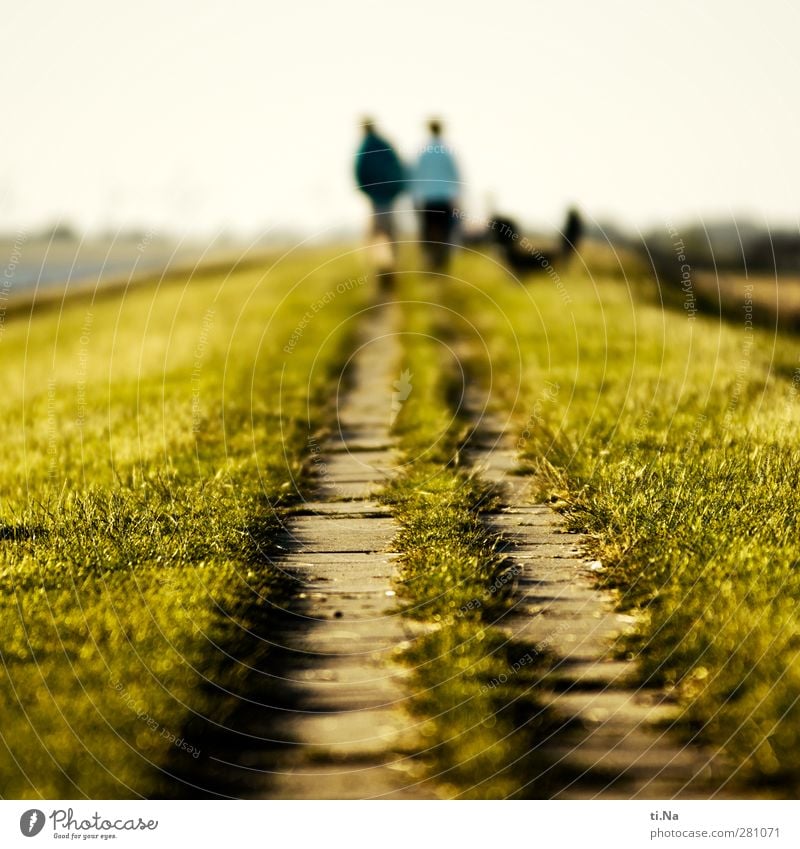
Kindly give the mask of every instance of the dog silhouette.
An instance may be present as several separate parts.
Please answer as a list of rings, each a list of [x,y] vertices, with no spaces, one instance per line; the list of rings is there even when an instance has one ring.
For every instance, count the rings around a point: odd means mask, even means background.
[[[568,212],[561,234],[559,251],[543,250],[531,245],[522,235],[517,223],[508,216],[494,216],[490,233],[491,237],[500,248],[508,265],[514,272],[523,273],[541,272],[556,263],[567,259],[577,250],[583,238],[584,230],[583,220],[576,208],[571,208]]]

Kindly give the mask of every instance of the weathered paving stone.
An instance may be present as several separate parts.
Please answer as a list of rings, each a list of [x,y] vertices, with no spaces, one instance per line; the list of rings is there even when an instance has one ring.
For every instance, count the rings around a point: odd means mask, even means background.
[[[305,515],[324,515],[348,517],[367,517],[372,518],[391,517],[390,511],[379,502],[366,499],[353,501],[305,501],[301,507],[295,508],[292,512],[294,516]]]
[[[396,527],[393,519],[384,517],[366,518],[310,516],[300,516],[293,519],[287,534],[298,553],[331,551],[329,552],[354,553],[359,552],[380,553],[388,550],[396,533]]]
[[[381,453],[392,449],[392,444],[386,439],[370,439],[368,435],[358,434],[343,435],[339,434],[326,443],[326,455],[332,457],[339,453],[358,454],[362,453],[369,454]]]

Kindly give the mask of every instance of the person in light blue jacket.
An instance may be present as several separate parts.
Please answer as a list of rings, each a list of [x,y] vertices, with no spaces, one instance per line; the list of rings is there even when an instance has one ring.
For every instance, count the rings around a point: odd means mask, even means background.
[[[422,149],[411,173],[410,188],[419,217],[421,246],[427,267],[433,271],[442,272],[446,270],[449,258],[455,218],[455,211],[461,188],[459,171],[451,147],[442,139],[442,126],[439,120],[431,120],[427,125],[431,135],[427,144]]]

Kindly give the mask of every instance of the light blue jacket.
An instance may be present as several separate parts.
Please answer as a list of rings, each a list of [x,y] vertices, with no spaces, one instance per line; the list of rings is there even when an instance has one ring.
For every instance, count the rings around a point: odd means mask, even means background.
[[[428,202],[452,202],[459,196],[461,187],[458,169],[450,147],[440,138],[432,137],[422,150],[411,173],[410,187],[414,201],[418,205]]]

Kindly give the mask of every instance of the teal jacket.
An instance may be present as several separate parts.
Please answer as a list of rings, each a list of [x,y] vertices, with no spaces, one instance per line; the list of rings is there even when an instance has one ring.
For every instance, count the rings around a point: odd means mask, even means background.
[[[406,189],[406,176],[404,168],[391,144],[379,135],[371,133],[366,135],[356,155],[355,162],[355,176],[358,187],[375,202],[391,202]]]

